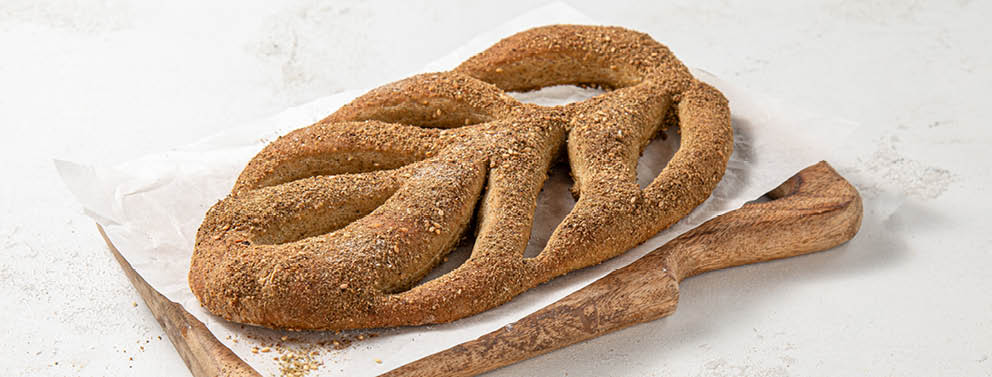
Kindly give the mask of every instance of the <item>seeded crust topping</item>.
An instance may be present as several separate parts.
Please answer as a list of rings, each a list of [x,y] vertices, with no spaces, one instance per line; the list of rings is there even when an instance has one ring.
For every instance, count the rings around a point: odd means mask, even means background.
[[[448,72],[421,74],[374,89],[314,125],[291,132],[268,145],[246,166],[230,195],[210,209],[198,232],[189,279],[192,290],[208,311],[232,321],[276,328],[334,330],[446,323],[498,306],[524,291],[560,275],[603,262],[639,244],[679,220],[708,197],[724,173],[733,146],[728,103],[719,91],[693,78],[668,49],[645,34],[617,27],[554,25],[524,31],[503,40]],[[536,258],[524,258],[538,195],[551,165],[566,153],[579,200]],[[643,190],[636,183],[636,163],[643,149],[669,122],[680,126],[681,147],[662,172]],[[564,84],[595,85],[610,91],[582,102],[550,107],[520,103],[504,93]],[[455,270],[421,285],[415,286],[468,232],[474,215],[476,236],[471,258]]]

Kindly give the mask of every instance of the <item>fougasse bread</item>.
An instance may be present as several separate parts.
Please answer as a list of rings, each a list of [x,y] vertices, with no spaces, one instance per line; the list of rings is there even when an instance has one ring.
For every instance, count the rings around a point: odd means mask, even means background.
[[[723,175],[733,147],[729,106],[721,92],[695,79],[669,49],[645,34],[617,27],[555,25],[531,29],[504,39],[450,71],[418,75],[374,89],[315,124],[289,133],[268,145],[244,169],[229,196],[210,208],[198,232],[188,282],[206,310],[232,321],[276,328],[330,330],[418,325],[449,322],[493,308],[550,279],[619,255],[681,219],[709,196]],[[566,152],[578,201],[537,257],[524,257],[539,193],[552,164]],[[643,149],[668,123],[680,127],[681,147],[657,177],[643,189],[636,182],[636,165]],[[562,84],[595,85],[608,91],[581,102],[549,107],[520,103],[505,93]],[[464,237],[475,237],[471,258],[456,269],[436,279],[417,285]]]

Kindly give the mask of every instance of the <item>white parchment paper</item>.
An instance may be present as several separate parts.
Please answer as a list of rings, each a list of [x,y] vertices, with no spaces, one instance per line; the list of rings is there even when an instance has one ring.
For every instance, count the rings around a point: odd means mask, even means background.
[[[600,265],[566,275],[523,294],[499,308],[449,324],[423,327],[332,333],[282,332],[228,323],[204,311],[187,286],[187,274],[196,231],[207,209],[228,193],[241,169],[258,151],[277,136],[319,120],[366,90],[347,91],[286,110],[274,117],[235,127],[192,144],[150,155],[112,167],[98,167],[56,160],[57,169],[88,215],[103,226],[110,238],[139,274],[166,297],[181,304],[205,324],[219,339],[264,375],[278,375],[292,363],[277,358],[291,351],[298,356],[306,350],[308,359],[322,364],[317,373],[355,376],[379,374],[419,358],[479,336],[518,319],[631,262],[683,232],[711,218],[758,197],[799,170],[826,157],[827,151],[816,148],[818,140],[842,138],[854,130],[853,123],[793,111],[697,69],[696,76],[720,89],[730,99],[735,137],[735,147],[726,174],[711,197],[682,221],[621,256]],[[504,37],[530,27],[558,23],[596,24],[567,5],[551,4],[528,13],[474,39],[419,72],[447,70]],[[574,203],[566,190],[571,183],[565,170],[555,169],[540,197],[529,255],[534,255]],[[646,150],[638,168],[640,182],[648,182],[657,174],[678,147],[678,135],[671,129],[668,139],[655,141]],[[596,92],[572,87],[551,87],[537,92],[514,94],[522,100],[543,104],[556,104],[587,98]],[[456,266],[469,255],[464,246],[450,255],[449,261],[431,275],[436,276]],[[251,351],[278,343],[270,352]],[[801,123],[803,134],[791,131]]]

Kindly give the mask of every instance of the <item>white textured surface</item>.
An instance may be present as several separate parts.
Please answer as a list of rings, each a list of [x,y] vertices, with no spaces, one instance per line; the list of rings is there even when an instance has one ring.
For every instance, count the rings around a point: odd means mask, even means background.
[[[874,144],[870,150],[834,163],[863,190],[867,218],[862,232],[852,243],[827,253],[709,274],[684,282],[680,309],[674,316],[584,343],[499,371],[500,375],[977,375],[992,375],[992,241],[987,225],[990,147],[988,88],[992,87],[992,31],[984,22],[992,7],[988,2],[886,2],[866,1],[737,3],[701,5],[693,0],[645,4],[589,1],[572,5],[601,21],[645,31],[672,48],[684,61],[811,111],[836,114],[863,123],[860,145]],[[0,343],[6,347],[0,369],[14,375],[181,375],[187,372],[152,317],[121,273],[92,226],[55,175],[52,157],[108,164],[181,145],[217,131],[344,88],[371,86],[398,79],[476,34],[534,6],[526,2],[369,5],[347,2],[325,5],[309,0],[267,4],[261,1],[188,2],[90,1],[65,2],[8,0],[0,3],[0,126],[4,132],[0,160],[8,178],[0,188],[0,330]]]

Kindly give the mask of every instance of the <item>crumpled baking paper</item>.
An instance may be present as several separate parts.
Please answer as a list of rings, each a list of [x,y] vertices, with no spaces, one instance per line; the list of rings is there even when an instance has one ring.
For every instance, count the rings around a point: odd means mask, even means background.
[[[600,265],[571,273],[524,293],[501,307],[449,324],[408,328],[342,332],[283,332],[229,323],[204,311],[188,287],[187,276],[196,231],[209,207],[228,193],[241,169],[259,150],[276,137],[319,120],[366,90],[348,91],[290,108],[273,117],[238,126],[186,146],[147,156],[112,167],[97,167],[65,161],[55,161],[58,171],[90,217],[103,226],[115,246],[149,284],[171,300],[181,304],[239,356],[264,375],[278,375],[295,367],[293,362],[302,360],[322,364],[316,372],[354,376],[379,374],[409,362],[482,335],[514,321],[577,290],[612,271],[627,264],[700,223],[757,198],[803,168],[825,158],[827,151],[816,149],[817,140],[835,139],[853,131],[853,123],[795,112],[774,101],[766,100],[698,69],[696,76],[718,88],[730,99],[735,137],[735,148],[724,177],[710,198],[684,219],[638,247]],[[422,72],[447,70],[504,37],[534,26],[558,23],[595,24],[592,20],[566,5],[554,4],[532,11],[474,39],[425,68]],[[528,256],[537,254],[552,231],[574,203],[567,190],[571,182],[564,167],[555,168],[540,197]],[[678,134],[669,129],[667,140],[656,140],[646,150],[637,169],[642,186],[656,176],[678,147]],[[519,99],[545,105],[565,103],[597,94],[594,90],[571,87],[553,87],[534,92],[513,94]],[[427,278],[432,278],[457,266],[469,256],[469,247],[463,247],[450,254],[448,261]],[[283,345],[266,352],[252,352],[275,343]],[[802,135],[793,131],[801,123]]]

